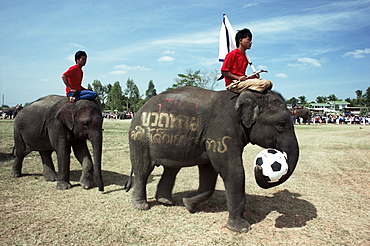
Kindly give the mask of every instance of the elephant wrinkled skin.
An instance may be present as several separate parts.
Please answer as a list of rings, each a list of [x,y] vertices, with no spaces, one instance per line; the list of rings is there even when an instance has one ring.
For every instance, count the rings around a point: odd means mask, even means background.
[[[130,155],[132,166],[131,175],[126,185],[126,192],[134,185],[132,203],[135,208],[143,210],[149,209],[146,192],[146,186],[148,178],[155,166],[163,165],[164,171],[157,187],[156,199],[161,203],[170,205],[174,203],[172,197],[172,191],[177,173],[183,167],[198,165],[199,172],[199,189],[183,198],[184,206],[192,213],[196,211],[197,205],[211,197],[215,189],[217,176],[220,175],[224,182],[229,215],[226,227],[233,231],[244,232],[249,230],[250,226],[243,215],[245,204],[245,177],[242,156],[244,147],[249,143],[255,144],[267,148],[274,148],[287,153],[289,170],[277,183],[268,183],[263,176],[259,165],[255,169],[255,178],[258,185],[263,188],[269,188],[285,182],[293,172],[298,161],[299,149],[293,126],[291,116],[281,95],[271,91],[260,93],[247,90],[238,95],[229,91],[221,91],[217,92],[193,87],[184,87],[164,92],[152,98],[140,109],[132,120],[129,132]]]
[[[12,177],[21,177],[22,163],[25,156],[32,151],[39,151],[42,159],[43,167],[43,174],[46,181],[53,181],[57,180],[57,189],[68,189],[72,187],[69,180],[70,168],[70,155],[72,146],[74,154],[83,167],[82,174],[80,180],[81,186],[86,189],[91,188],[97,185],[100,191],[104,191],[101,169],[102,135],[102,126],[103,118],[97,101],[81,100],[74,102],[69,102],[68,98],[64,96],[51,95],[39,99],[23,108],[17,116],[14,123],[14,136],[16,157],[13,164]],[[56,152],[58,164],[58,175],[56,173],[51,156],[54,151]],[[88,138],[92,144],[94,159],[93,163],[86,141]]]

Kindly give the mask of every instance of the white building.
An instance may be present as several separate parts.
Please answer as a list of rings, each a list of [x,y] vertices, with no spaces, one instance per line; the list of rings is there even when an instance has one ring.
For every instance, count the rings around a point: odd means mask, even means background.
[[[328,101],[325,103],[311,103],[310,105],[310,109],[315,112],[321,113],[336,112],[342,110],[347,107],[350,103],[349,103],[345,101]]]

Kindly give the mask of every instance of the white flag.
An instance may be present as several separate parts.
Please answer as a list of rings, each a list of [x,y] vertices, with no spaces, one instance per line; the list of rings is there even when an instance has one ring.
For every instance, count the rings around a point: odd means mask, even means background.
[[[227,17],[223,12],[223,19],[220,31],[219,44],[219,56],[218,58],[220,62],[223,62],[226,55],[228,53],[236,48],[235,38],[236,34]]]
[[[236,48],[236,43],[235,38],[236,34],[227,17],[225,13],[223,13],[223,20],[221,25],[219,41],[219,56],[218,58],[220,62],[223,62],[227,53],[228,53]],[[254,72],[256,72],[256,70],[252,62],[248,56],[247,53],[245,53],[247,57],[248,62]]]

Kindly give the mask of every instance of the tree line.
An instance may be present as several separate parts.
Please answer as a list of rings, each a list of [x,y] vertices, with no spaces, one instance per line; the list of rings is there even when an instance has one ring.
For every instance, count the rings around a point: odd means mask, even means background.
[[[124,111],[130,111],[135,112],[149,99],[157,94],[153,80],[149,80],[147,89],[144,95],[141,95],[139,89],[133,79],[129,78],[126,82],[126,88],[122,88],[119,81],[117,81],[113,84],[102,85],[101,80],[94,80],[92,84],[88,84],[88,89],[94,90],[98,95],[96,100],[100,103],[102,111],[110,111],[117,110],[121,112]],[[220,75],[218,70],[202,72],[199,70],[194,71],[190,69],[181,74],[178,74],[174,84],[165,89],[168,90],[185,86],[193,86],[209,89],[213,90],[217,82],[217,79]]]
[[[349,97],[343,100],[349,103],[349,107],[361,107],[360,114],[363,115],[367,115],[369,114],[370,106],[370,86],[366,89],[365,93],[361,90],[357,90],[355,91],[356,95],[356,98],[349,98]],[[315,101],[308,102],[305,96],[304,95],[297,97],[299,98],[292,97],[291,99],[287,100],[287,104],[299,104],[309,108],[309,103],[325,103],[329,101],[340,101],[343,99],[340,99],[333,94],[328,95],[330,96],[317,96]]]
[[[347,98],[343,100],[349,103],[351,107],[370,107],[370,85],[366,90],[364,94],[362,90],[357,90],[355,91],[356,95],[356,98],[352,99],[353,98]],[[331,94],[328,96],[317,96],[315,101],[308,102],[305,96],[304,95],[300,96],[297,98],[293,97],[285,102],[289,103],[287,104],[296,103],[301,104],[305,106],[307,106],[311,103],[325,103],[328,101],[340,101],[343,99],[339,99],[335,94]]]
[[[121,112],[126,111],[136,112],[146,101],[157,94],[153,80],[149,80],[147,89],[144,95],[141,95],[139,89],[132,78],[128,78],[126,82],[126,88],[122,88],[119,81],[117,81],[113,84],[102,85],[101,80],[95,80],[90,84],[88,84],[88,89],[94,90],[98,95],[96,100],[100,103],[102,111],[112,111],[117,110]],[[193,86],[212,90],[216,85],[220,76],[220,70],[206,71],[186,69],[185,73],[177,74],[177,78],[174,79],[175,83],[165,89],[168,90],[184,86]],[[355,90],[356,98],[346,98],[345,101],[348,102],[350,107],[363,107],[363,115],[368,114],[370,106],[370,85],[364,92],[361,90]],[[308,107],[310,103],[325,103],[328,101],[337,101],[342,100],[333,94],[326,96],[317,96],[315,101],[308,102],[306,97],[303,95],[297,97],[293,97],[286,101],[287,105],[298,104]],[[1,109],[9,109],[8,105],[2,105]]]
[[[135,112],[150,98],[158,94],[157,93],[153,80],[149,81],[147,89],[144,95],[141,95],[139,90],[133,79],[129,78],[126,82],[126,88],[123,90],[118,80],[114,84],[102,85],[99,80],[94,80],[92,84],[88,84],[88,88],[94,90],[98,95],[97,99],[101,105],[101,110],[110,111],[116,110],[121,111],[131,111]],[[174,84],[165,89],[168,90],[184,86],[193,86],[209,89],[213,90],[220,75],[219,70],[207,71],[196,70],[196,71],[189,69],[182,74],[178,74]],[[310,103],[325,103],[328,101],[338,101],[343,100],[338,98],[334,93],[327,96],[317,96],[315,101],[308,102],[306,97],[304,95],[297,97],[293,97],[286,101],[287,104],[299,104],[308,107]],[[350,107],[370,107],[370,85],[364,93],[362,90],[355,90],[356,98],[346,98],[345,101],[348,102]]]

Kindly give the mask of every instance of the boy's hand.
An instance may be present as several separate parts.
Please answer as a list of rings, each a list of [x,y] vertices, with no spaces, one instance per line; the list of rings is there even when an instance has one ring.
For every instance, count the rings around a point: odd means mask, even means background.
[[[244,75],[237,78],[239,79],[236,80],[240,81],[244,81],[247,80],[247,76]]]
[[[257,71],[248,76],[247,75],[247,79],[259,79],[260,77],[260,75],[259,74],[263,72],[266,72],[267,74],[267,71],[262,69],[262,70]]]
[[[259,79],[260,78],[260,74],[255,72],[252,74],[251,75],[249,78],[252,79]]]

